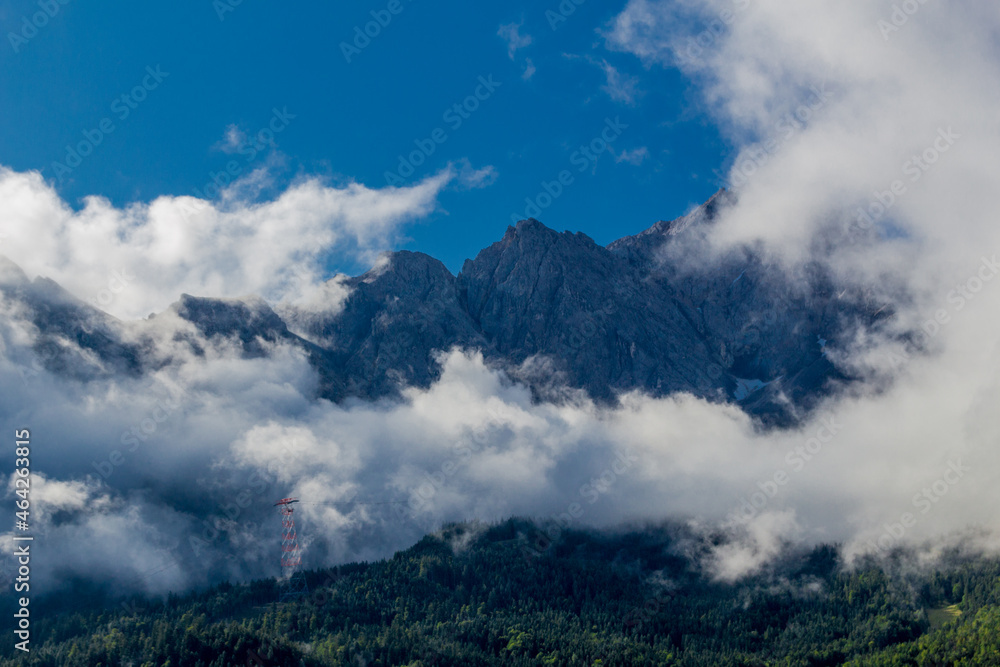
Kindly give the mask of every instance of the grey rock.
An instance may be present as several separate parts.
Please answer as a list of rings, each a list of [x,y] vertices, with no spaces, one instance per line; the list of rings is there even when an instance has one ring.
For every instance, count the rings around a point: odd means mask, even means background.
[[[37,332],[33,344],[34,352],[45,367],[52,372],[83,381],[118,375],[139,376],[143,369],[143,349],[122,335],[121,322],[75,297],[52,280],[42,277],[30,280],[19,267],[7,258],[0,256],[0,290],[12,309],[11,314],[33,325]]]
[[[723,372],[711,377],[718,360],[705,338],[693,328],[673,298],[669,285],[646,282],[642,273],[583,234],[557,233],[532,219],[509,228],[504,238],[465,264],[458,278],[460,292],[472,319],[499,355],[518,365],[534,354],[552,357],[574,385],[584,388],[594,399],[611,400],[620,392],[639,389],[659,396],[685,390],[701,396],[718,396],[731,381]]]
[[[602,247],[582,233],[557,232],[532,219],[521,221],[453,276],[441,262],[424,254],[405,251],[390,253],[366,274],[338,281],[349,294],[338,307],[284,308],[278,313],[260,298],[220,299],[183,295],[171,308],[174,315],[193,324],[199,336],[177,335],[200,355],[202,343],[222,337],[234,341],[244,357],[267,355],[274,344],[301,347],[320,377],[318,396],[334,401],[396,397],[406,386],[427,387],[440,376],[439,355],[453,348],[481,351],[488,363],[531,385],[538,399],[552,399],[564,383],[603,403],[614,404],[622,393],[637,390],[657,397],[683,391],[715,401],[736,403],[768,424],[790,424],[849,379],[826,356],[827,348],[849,338],[859,328],[872,328],[891,315],[891,309],[874,309],[862,290],[837,287],[819,264],[806,265],[798,275],[787,275],[758,248],[739,247],[708,263],[691,263],[706,231],[733,199],[722,190],[695,212]],[[100,373],[138,373],[168,362],[148,336],[141,344],[127,343],[118,321],[84,304],[45,278],[31,282],[12,262],[0,260],[0,291],[21,303],[41,333],[38,344],[51,368],[72,374],[66,350],[53,350],[53,341],[71,341],[100,360]]]

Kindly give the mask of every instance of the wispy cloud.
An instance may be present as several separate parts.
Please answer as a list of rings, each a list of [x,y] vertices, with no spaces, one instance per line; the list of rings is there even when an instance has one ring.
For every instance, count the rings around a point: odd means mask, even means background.
[[[614,22],[607,43],[654,66],[680,67],[694,78],[705,107],[740,150],[734,168],[753,157],[754,175],[719,220],[669,261],[712,261],[712,249],[749,242],[795,277],[824,266],[835,283],[858,285],[892,301],[898,331],[917,332],[934,354],[920,354],[895,340],[867,337],[827,343],[832,360],[862,380],[793,430],[761,433],[740,410],[682,395],[657,399],[631,393],[616,410],[578,398],[545,404],[473,351],[443,351],[441,379],[424,389],[408,388],[399,402],[333,404],[312,400],[317,376],[303,352],[277,343],[259,358],[245,359],[226,341],[205,341],[175,316],[162,315],[144,324],[171,353],[169,363],[144,377],[116,377],[80,384],[52,375],[39,364],[35,330],[12,295],[0,300],[0,399],[5,414],[45,429],[45,455],[33,461],[40,507],[59,508],[59,516],[40,514],[37,526],[46,539],[32,574],[122,580],[122,570],[142,587],[160,591],[223,578],[276,575],[272,502],[292,493],[321,503],[353,499],[404,500],[409,508],[403,517],[361,506],[302,506],[308,565],[387,556],[441,521],[520,514],[549,517],[578,502],[586,526],[681,517],[710,531],[733,529],[740,541],[718,545],[708,560],[715,575],[729,581],[757,568],[787,539],[846,541],[856,552],[887,532],[920,542],[969,523],[1000,530],[1000,416],[1000,282],[996,281],[1000,234],[993,184],[1000,180],[1000,132],[996,118],[1000,64],[994,44],[1000,20],[991,6],[926,4],[886,41],[879,25],[885,7],[861,0],[759,3],[737,16],[694,59],[677,56],[733,2],[716,0],[682,3],[632,0]],[[486,184],[496,172],[463,164],[407,188],[371,189],[355,182],[334,188],[314,178],[298,182],[269,202],[232,197],[213,203],[177,196],[121,208],[94,197],[76,212],[36,173],[0,172],[4,251],[34,275],[49,275],[84,298],[106,286],[113,271],[140,288],[121,291],[113,308],[124,318],[161,310],[183,291],[219,296],[257,292],[280,299],[294,266],[314,268],[318,253],[342,243],[374,252],[411,221],[434,211],[444,187]],[[143,424],[178,387],[180,407],[105,480],[93,467],[122,452],[122,437]],[[842,231],[877,204],[886,209],[866,243],[848,243]],[[801,110],[824,82],[831,95],[823,108]],[[318,303],[340,302],[336,285],[313,296]],[[762,161],[759,145],[776,135],[783,142]],[[934,147],[948,130],[959,136],[946,153]],[[187,336],[201,345],[201,357],[180,343]],[[641,162],[641,147],[617,155]],[[681,7],[687,20],[668,22]]]
[[[497,34],[507,43],[508,57],[513,61],[518,50],[525,48],[533,43],[533,37],[529,35],[523,35],[519,32],[524,23],[523,19],[521,22],[506,24],[501,25]]]
[[[977,508],[997,503],[995,461],[1000,424],[982,411],[1000,386],[1000,291],[993,283],[995,256],[1000,250],[999,212],[989,184],[999,179],[1000,126],[995,122],[1000,90],[981,84],[1000,77],[1000,58],[995,47],[1000,17],[981,6],[924,4],[896,30],[887,30],[888,4],[851,0],[824,7],[793,2],[735,3],[725,0],[630,0],[606,34],[609,49],[635,54],[646,66],[678,68],[697,83],[703,106],[738,149],[728,179],[741,182],[737,205],[726,211],[707,236],[716,249],[749,242],[794,273],[820,265],[838,281],[859,286],[892,308],[895,334],[911,330],[935,355],[908,354],[896,340],[866,337],[842,342],[834,358],[858,377],[889,377],[889,385],[873,381],[839,406],[853,434],[808,464],[815,472],[811,494],[781,508],[797,507],[801,527],[832,529],[831,518],[815,512],[817,499],[828,492],[838,497],[837,506],[858,508],[851,521],[854,548],[860,549],[889,529],[913,541],[946,531],[953,525],[978,524],[999,528]],[[940,481],[952,463],[976,459],[975,482],[969,473],[954,485]],[[896,530],[905,515],[918,520],[915,527]],[[851,232],[859,226],[872,232],[859,241]]]
[[[222,140],[216,144],[216,148],[228,154],[233,154],[238,152],[247,142],[247,134],[235,124],[231,124],[227,128]]]
[[[598,58],[588,54],[584,55],[565,53],[564,57],[571,60],[581,60],[599,69],[603,73],[604,83],[600,86],[601,91],[608,95],[614,101],[631,106],[635,104],[644,94],[640,87],[640,81],[639,77],[625,73],[606,59]]]
[[[493,185],[499,177],[498,172],[494,166],[488,165],[478,169],[472,166],[468,160],[463,160],[457,163],[457,180],[460,186],[466,189],[482,189]]]
[[[312,275],[317,281],[322,274],[319,258],[339,248],[367,261],[392,245],[403,225],[434,212],[440,192],[457,177],[456,170],[449,168],[409,187],[372,189],[356,182],[332,187],[315,178],[301,179],[269,202],[243,198],[263,177],[259,169],[228,187],[217,203],[186,196],[167,196],[119,209],[103,198],[88,197],[82,210],[73,211],[36,172],[21,173],[0,167],[0,198],[6,210],[3,253],[17,259],[28,274],[51,277],[87,302],[107,286],[113,271],[123,272],[135,277],[129,287],[117,294],[108,308],[116,317],[135,318],[163,309],[182,293],[231,297],[254,293],[276,301],[284,297],[293,276]]]
[[[616,153],[612,150],[616,163],[626,163],[635,166],[639,166],[648,158],[649,154],[648,148],[644,146],[628,150],[624,150],[620,153]]]
[[[530,58],[526,58],[525,65],[525,69],[522,75],[522,79],[527,81],[531,79],[537,71],[535,66],[533,62]]]
[[[602,86],[602,90],[614,101],[630,105],[634,104],[641,94],[638,77],[624,74],[617,68],[606,60],[601,60],[598,64],[604,72],[607,82]]]

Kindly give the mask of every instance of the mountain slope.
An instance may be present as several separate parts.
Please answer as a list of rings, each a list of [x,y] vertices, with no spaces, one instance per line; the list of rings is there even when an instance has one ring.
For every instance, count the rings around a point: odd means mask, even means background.
[[[277,312],[259,298],[219,299],[182,295],[169,314],[191,325],[203,341],[231,339],[244,356],[260,356],[277,344],[301,347],[320,376],[319,396],[334,401],[398,396],[406,386],[427,387],[440,375],[437,354],[455,347],[481,351],[489,363],[530,384],[540,398],[551,397],[553,384],[582,390],[597,401],[613,403],[620,393],[637,390],[657,397],[683,391],[712,400],[738,403],[749,413],[775,424],[789,424],[846,380],[826,357],[826,347],[850,338],[858,328],[876,327],[891,311],[873,315],[858,290],[839,289],[819,265],[810,265],[791,276],[755,248],[739,246],[718,257],[705,252],[703,236],[732,198],[722,191],[694,212],[602,247],[582,233],[555,232],[536,220],[523,220],[453,275],[439,261],[421,253],[403,251],[386,254],[376,267],[359,277],[334,279],[324,287],[343,296],[342,302],[295,306],[281,304]],[[135,373],[169,362],[151,336],[122,334],[123,324],[84,304],[47,279],[30,280],[8,260],[0,269],[0,290],[38,330],[37,349],[52,370],[83,379],[117,373]],[[175,334],[198,354],[200,344],[188,331]]]
[[[864,563],[845,570],[836,547],[820,546],[810,551],[789,551],[764,571],[731,584],[715,582],[700,569],[697,557],[713,538],[694,536],[678,525],[619,534],[595,534],[565,529],[552,543],[544,536],[552,527],[514,519],[494,525],[453,524],[386,560],[306,573],[310,595],[277,605],[278,584],[273,580],[221,585],[206,591],[160,600],[133,599],[117,608],[101,609],[80,597],[76,609],[67,609],[65,600],[32,600],[32,664],[56,667],[135,664],[208,665],[601,665],[752,666],[889,665],[995,665],[1000,625],[1000,563],[991,558],[965,558],[939,567]],[[963,616],[943,629],[931,630],[925,609],[959,602]],[[7,632],[0,665],[24,664],[13,647],[16,637]]]
[[[31,330],[33,349],[42,365],[54,373],[82,380],[119,375],[139,375],[142,371],[145,352],[141,346],[129,341],[123,336],[120,322],[74,296],[50,279],[41,277],[31,281],[19,267],[5,257],[0,256],[0,291],[4,298],[4,310],[7,317],[15,317],[26,322]]]
[[[459,289],[473,319],[498,352],[517,365],[536,353],[556,358],[573,385],[584,388],[594,398],[609,399],[617,392],[638,389],[659,395],[685,390],[702,396],[716,394],[728,384],[726,376],[709,377],[708,370],[717,359],[674,301],[669,286],[644,282],[643,276],[583,234],[557,233],[532,219],[509,228],[503,240],[480,253],[476,259],[467,261],[458,278]]]

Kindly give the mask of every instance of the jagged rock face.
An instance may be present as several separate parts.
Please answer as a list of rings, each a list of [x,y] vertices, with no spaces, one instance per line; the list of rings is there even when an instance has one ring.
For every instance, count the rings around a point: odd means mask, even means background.
[[[266,355],[265,343],[275,343],[282,340],[294,341],[298,338],[290,333],[286,324],[262,299],[251,297],[244,299],[222,299],[200,298],[182,294],[179,302],[171,306],[179,317],[195,324],[204,337],[212,338],[218,336],[238,339],[245,355],[253,357]]]
[[[33,345],[34,351],[41,363],[50,371],[80,380],[117,375],[137,376],[141,373],[144,351],[141,346],[123,339],[119,321],[74,297],[52,280],[40,277],[32,281],[9,259],[0,256],[0,292],[15,316],[30,323],[36,329]]]
[[[707,266],[693,266],[683,260],[705,228],[713,224],[719,212],[732,201],[728,193],[719,192],[703,206],[687,216],[671,222],[660,222],[641,234],[616,241],[607,248],[644,274],[649,282],[669,286],[680,308],[716,355],[719,363],[737,382],[731,395],[752,413],[781,420],[816,403],[835,383],[847,381],[824,354],[827,346],[851,336],[856,327],[874,327],[879,319],[855,290],[837,290],[821,265],[813,263],[803,266],[797,275],[790,275],[750,247],[734,248]]]
[[[716,358],[672,297],[670,286],[646,282],[640,272],[583,234],[556,233],[533,219],[509,228],[503,240],[480,253],[476,259],[466,262],[458,279],[460,292],[473,320],[499,354],[518,364],[535,353],[555,357],[574,385],[585,388],[594,398],[609,399],[619,392],[638,388],[659,395],[686,390],[701,395],[719,394],[729,380],[721,373],[710,376]]]
[[[310,339],[320,341],[342,360],[342,371],[347,392],[352,395],[367,397],[393,395],[406,386],[426,387],[440,375],[435,353],[456,347],[485,349],[485,341],[458,300],[454,278],[441,262],[425,254],[404,251],[391,254],[386,264],[342,284],[351,292],[341,311],[327,316],[312,319],[305,333]]]
[[[268,355],[269,347],[278,344],[286,344],[302,349],[319,376],[318,395],[337,402],[349,395],[344,383],[342,359],[333,351],[321,347],[291,332],[284,321],[268,304],[258,297],[250,297],[243,299],[222,299],[200,298],[184,294],[171,308],[176,316],[193,324],[202,338],[209,341],[221,338],[238,343],[244,358],[255,358]],[[182,331],[177,331],[173,340],[187,342],[195,354],[203,354],[201,340]]]
[[[799,276],[788,276],[749,247],[734,248],[707,266],[693,264],[687,259],[721,209],[730,202],[723,191],[699,209],[677,220],[659,223],[637,235],[610,243],[609,250],[643,274],[649,283],[668,286],[679,307],[713,353],[716,363],[735,380],[729,395],[755,413],[779,419],[822,394],[824,383],[841,378],[824,354],[825,341],[835,339],[838,328],[825,314],[831,294],[819,269]]]
[[[341,287],[350,293],[341,308],[296,314],[297,328],[293,333],[279,315],[260,299],[210,299],[185,296],[172,307],[180,317],[193,323],[204,336],[233,338],[240,341],[245,356],[257,356],[264,353],[263,343],[283,342],[303,348],[321,378],[320,396],[337,401],[350,396],[369,398],[394,396],[407,386],[428,387],[439,375],[436,353],[458,346],[470,349],[485,349],[489,347],[456,297],[455,279],[441,262],[424,254],[403,251],[387,256],[387,262],[363,275],[342,282]]]
[[[216,299],[182,295],[171,314],[194,325],[198,335],[188,341],[200,355],[199,343],[222,337],[237,343],[244,356],[261,356],[276,344],[301,347],[319,374],[319,396],[336,401],[352,396],[370,399],[396,395],[407,386],[427,387],[439,376],[438,353],[456,347],[480,350],[490,363],[541,387],[547,379],[523,371],[542,368],[600,401],[613,401],[618,394],[636,389],[657,396],[683,391],[715,400],[739,402],[747,411],[773,423],[786,423],[821,397],[840,376],[824,354],[824,346],[876,322],[858,294],[837,291],[818,265],[807,267],[801,275],[789,277],[751,248],[737,248],[708,265],[693,265],[686,257],[729,198],[722,192],[692,214],[602,247],[583,234],[557,233],[534,219],[520,222],[453,276],[442,263],[422,253],[395,252],[366,274],[326,285],[346,297],[341,303],[308,311],[283,309],[286,320],[260,298]],[[99,358],[105,371],[134,373],[166,363],[149,338],[127,344],[119,322],[75,299],[49,280],[29,281],[11,262],[0,263],[0,291],[23,306],[40,333],[37,349],[48,350],[58,341],[70,341]],[[71,368],[64,352],[47,352],[52,370]]]

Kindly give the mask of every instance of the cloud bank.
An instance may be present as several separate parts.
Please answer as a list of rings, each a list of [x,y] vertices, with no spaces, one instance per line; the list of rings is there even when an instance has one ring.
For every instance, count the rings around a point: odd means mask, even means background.
[[[78,297],[119,318],[133,319],[163,310],[183,293],[228,297],[256,294],[273,301],[300,294],[324,276],[326,253],[341,247],[366,260],[397,241],[403,226],[436,210],[438,194],[459,176],[451,167],[412,186],[374,190],[354,182],[336,188],[311,177],[294,184],[272,201],[258,202],[241,196],[258,173],[232,185],[218,201],[211,202],[188,196],[159,198],[147,204],[137,203],[122,209],[99,197],[88,197],[79,211],[73,211],[37,173],[19,173],[0,168],[0,196],[5,212],[0,252],[19,264],[29,276],[44,275],[63,285]]]
[[[813,514],[821,505],[851,528],[852,550],[945,530],[979,522],[995,527],[982,508],[995,504],[997,425],[985,410],[997,387],[999,226],[997,205],[988,185],[1000,176],[994,155],[1000,148],[996,88],[982,85],[1000,74],[1000,16],[994,7],[923,2],[845,2],[823,5],[772,0],[632,0],[603,32],[608,48],[633,54],[650,67],[677,67],[693,80],[704,106],[736,147],[728,172],[719,176],[739,199],[709,236],[717,250],[739,243],[757,243],[774,257],[791,264],[822,263],[846,284],[862,284],[896,314],[897,333],[916,330],[916,343],[933,354],[919,357],[895,338],[859,341],[836,352],[839,362],[867,377],[892,377],[895,382],[887,392],[877,391],[874,383],[832,408],[845,430],[807,465],[817,471],[810,494],[793,505],[805,527],[834,526],[827,516]]]
[[[272,502],[291,495],[302,498],[300,531],[308,567],[388,555],[444,521],[529,514],[576,527],[679,519],[706,533],[729,534],[704,563],[707,571],[729,581],[761,566],[788,541],[844,541],[853,554],[930,540],[974,526],[997,531],[1000,373],[1000,230],[991,186],[1000,176],[997,112],[1000,16],[993,7],[921,3],[903,22],[889,2],[850,1],[821,5],[772,0],[631,0],[604,32],[608,48],[633,54],[651,67],[679,67],[690,76],[706,107],[738,148],[726,178],[739,198],[706,239],[716,249],[750,242],[792,266],[820,261],[847,285],[865,284],[895,310],[896,336],[855,340],[829,353],[867,380],[793,431],[760,433],[742,412],[682,395],[663,399],[627,395],[620,410],[602,408],[581,397],[557,405],[531,402],[529,391],[486,365],[474,351],[442,351],[443,377],[427,390],[409,389],[400,403],[316,403],[309,398],[317,378],[300,352],[276,345],[264,358],[242,359],[225,342],[204,342],[207,358],[191,358],[178,348],[173,363],[144,378],[115,378],[80,384],[51,376],[35,364],[31,328],[8,301],[2,323],[0,377],[7,420],[33,430],[40,549],[37,564],[43,587],[81,575],[158,593],[222,578],[277,575],[279,530]],[[257,292],[272,302],[293,296],[293,266],[314,267],[339,242],[370,250],[390,242],[400,225],[431,211],[451,172],[400,189],[331,188],[307,179],[271,202],[201,204],[182,196],[118,210],[96,198],[74,213],[35,175],[3,171],[0,184],[7,220],[3,251],[32,274],[48,275],[86,299],[104,289],[113,270],[136,277],[105,309],[129,319],[163,308],[183,291],[225,297]],[[183,323],[161,320],[164,342]]]

